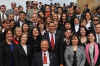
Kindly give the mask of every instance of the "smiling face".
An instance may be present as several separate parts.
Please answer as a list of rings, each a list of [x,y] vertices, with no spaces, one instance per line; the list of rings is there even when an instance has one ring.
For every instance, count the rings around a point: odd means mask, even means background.
[[[85,36],[86,35],[86,31],[85,28],[81,27],[80,30],[80,32],[81,36]]]
[[[48,45],[48,41],[47,40],[43,40],[42,42],[41,40],[41,50],[43,51],[47,51],[49,47]]]
[[[6,40],[12,41],[11,40],[13,39],[13,35],[11,31],[8,31],[6,34]]]
[[[93,33],[89,33],[91,34],[88,34],[88,39],[90,43],[95,41],[95,37]]]
[[[71,42],[72,40],[72,45],[78,45],[79,39],[78,41],[78,37],[74,35],[74,37],[73,35]]]
[[[23,30],[24,32],[28,32],[29,27],[28,24],[24,24],[23,26]]]
[[[18,26],[15,30],[17,38],[18,36],[19,38],[22,34],[22,29],[19,27]]]
[[[33,28],[33,29],[32,33],[34,37],[37,37],[39,34],[39,32],[37,28]]]
[[[28,37],[27,39],[27,34],[23,34],[21,37],[21,44],[26,44]]]

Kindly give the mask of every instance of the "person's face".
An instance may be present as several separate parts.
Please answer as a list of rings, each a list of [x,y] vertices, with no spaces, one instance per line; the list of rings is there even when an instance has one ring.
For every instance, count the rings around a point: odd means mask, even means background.
[[[72,45],[78,45],[78,41],[79,41],[77,37],[78,36],[73,36],[71,42],[72,40]]]
[[[13,21],[12,22],[11,20],[10,25],[12,29],[15,25],[15,22]]]
[[[37,14],[33,14],[31,20],[33,22],[37,22]]]
[[[37,37],[39,34],[39,32],[37,28],[34,28],[32,32],[34,37]]]
[[[8,40],[12,40],[13,38],[12,32],[10,31],[8,31],[6,35],[6,39]]]
[[[55,6],[52,6],[51,9],[53,11],[55,11]]]
[[[47,51],[49,47],[48,46],[48,41],[42,41],[41,44],[41,50],[43,51]]]
[[[13,14],[9,14],[8,18],[9,20],[13,20],[14,19],[14,15]]]
[[[90,42],[94,42],[95,40],[95,36],[91,33],[89,34],[88,35],[88,39]]]
[[[58,19],[58,15],[56,14],[54,14],[53,17],[54,20],[57,20]]]
[[[56,31],[56,25],[54,23],[50,23],[48,26],[49,32],[53,33],[54,32]]]
[[[25,24],[23,26],[23,30],[26,32],[28,32],[29,27],[27,26],[29,25]]]
[[[71,30],[67,30],[65,33],[65,37],[68,38],[71,36]]]
[[[14,9],[14,14],[18,14],[19,12],[19,10],[16,6]]]
[[[94,17],[93,20],[94,25],[98,24],[99,22],[99,18],[98,17]]]
[[[68,23],[65,24],[65,29],[70,29],[71,27],[72,26]]]
[[[19,38],[22,34],[22,29],[21,28],[17,28],[16,30],[16,34]]]
[[[62,14],[62,9],[60,8],[58,8],[58,13],[61,14]]]
[[[86,32],[84,28],[80,28],[80,34],[83,36],[87,35],[86,34]]]
[[[74,19],[74,24],[79,24],[79,19],[77,18]]]
[[[66,20],[66,14],[63,14],[62,16],[62,20]]]
[[[1,12],[5,13],[6,9],[6,7],[1,7],[1,10],[0,8]]]
[[[43,12],[41,12],[38,14],[42,17],[44,17],[44,16]]]
[[[19,11],[23,11],[23,7],[21,7],[20,6]]]
[[[91,18],[90,13],[86,13],[86,19],[90,19]]]
[[[76,13],[78,14],[82,13],[81,12],[80,8],[76,8]]]
[[[100,24],[99,24],[97,25],[96,26],[96,33],[100,33]]]
[[[12,10],[13,9],[16,7],[16,3],[11,3]]]
[[[47,23],[50,23],[52,21],[50,17],[47,18]]]
[[[11,28],[10,23],[9,21],[6,21],[6,29],[10,29]]]
[[[56,26],[57,29],[58,27],[58,21],[54,21],[54,23]]]
[[[50,7],[48,6],[46,6],[46,11],[50,11]]]
[[[81,22],[81,26],[84,26],[85,28],[86,24],[86,20],[84,20]]]
[[[23,34],[25,35],[22,35],[21,39],[21,43],[24,44],[26,44],[28,37],[27,39],[27,34]]]
[[[26,16],[24,13],[21,13],[19,16],[20,20],[25,20]]]

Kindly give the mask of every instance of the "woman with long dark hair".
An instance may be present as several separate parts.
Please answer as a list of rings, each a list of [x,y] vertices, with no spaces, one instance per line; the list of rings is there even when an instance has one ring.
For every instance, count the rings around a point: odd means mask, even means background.
[[[91,31],[88,35],[88,42],[85,49],[86,59],[86,65],[84,66],[99,66],[100,64],[100,56],[99,58],[100,54],[100,48],[98,44],[96,42],[96,38],[94,33],[92,32]]]
[[[65,64],[67,64],[64,66],[84,66],[85,62],[85,52],[83,47],[78,44],[80,44],[79,39],[77,35],[78,34],[74,34],[71,39],[71,44],[73,45],[66,47],[64,55],[65,60]]]

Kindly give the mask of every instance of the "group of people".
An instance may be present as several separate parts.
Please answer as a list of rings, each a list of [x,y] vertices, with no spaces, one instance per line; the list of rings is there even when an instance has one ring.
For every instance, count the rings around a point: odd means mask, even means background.
[[[12,2],[11,5],[11,9],[6,9],[7,6],[3,5],[0,6],[0,66],[100,66],[100,9],[99,5],[94,11],[90,11],[92,10],[88,8],[88,5],[85,5],[83,12],[82,10],[81,12],[81,8],[73,3],[72,3],[69,5],[64,4],[63,6],[59,6],[61,5],[58,3],[52,4],[52,3],[48,5],[49,4],[42,4],[42,2],[32,1],[33,2],[27,1],[26,11],[23,10],[23,6],[17,6],[16,3]]]

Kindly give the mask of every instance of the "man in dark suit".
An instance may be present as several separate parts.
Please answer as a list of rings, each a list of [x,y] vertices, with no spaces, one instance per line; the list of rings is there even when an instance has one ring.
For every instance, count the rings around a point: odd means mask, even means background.
[[[63,42],[63,34],[64,36],[63,32],[62,32],[56,29],[58,28],[56,27],[55,23],[52,22],[48,24],[48,31],[44,36],[44,38],[48,40],[49,42],[49,50],[55,53],[55,54],[57,58],[58,64],[62,64],[61,57],[62,59],[62,54],[60,53],[60,49],[61,45]]]
[[[48,40],[44,39],[46,40],[42,40],[41,43],[41,51],[36,53],[31,57],[33,57],[32,60],[32,66],[58,66],[55,58],[56,58],[55,54],[49,51],[48,50],[49,47]]]
[[[16,22],[16,26],[22,27],[23,24],[26,23],[28,24],[29,22],[30,21],[26,20],[26,13],[23,11],[22,10],[19,14],[19,19],[17,23]]]

